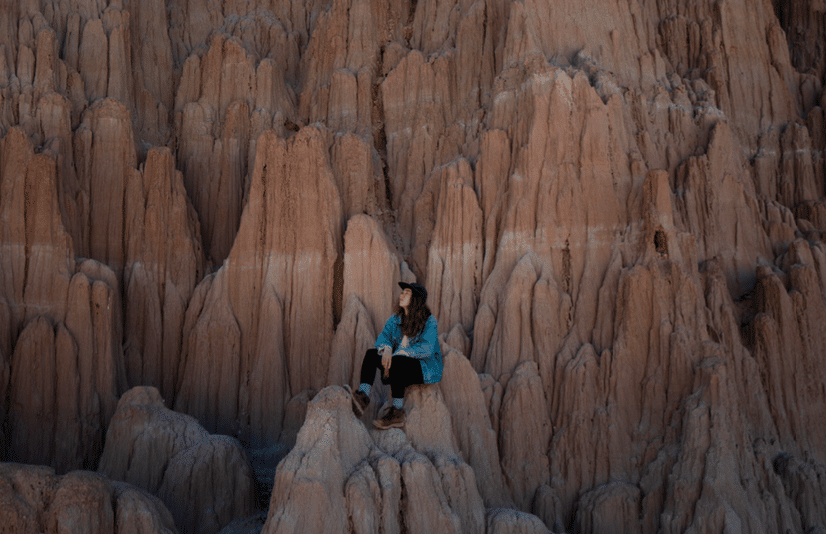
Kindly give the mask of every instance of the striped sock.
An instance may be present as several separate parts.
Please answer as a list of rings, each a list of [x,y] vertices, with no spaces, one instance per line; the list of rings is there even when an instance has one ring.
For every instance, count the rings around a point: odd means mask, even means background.
[[[392,403],[395,408],[401,410],[403,407],[403,398],[393,398]]]
[[[359,390],[363,392],[367,395],[369,396],[371,391],[371,385],[370,385],[366,383],[361,383],[359,387]]]

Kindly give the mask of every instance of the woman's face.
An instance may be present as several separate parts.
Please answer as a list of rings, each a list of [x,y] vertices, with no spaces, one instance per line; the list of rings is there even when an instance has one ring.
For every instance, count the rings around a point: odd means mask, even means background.
[[[402,292],[399,298],[399,306],[405,309],[410,305],[412,294],[412,290],[406,287]]]

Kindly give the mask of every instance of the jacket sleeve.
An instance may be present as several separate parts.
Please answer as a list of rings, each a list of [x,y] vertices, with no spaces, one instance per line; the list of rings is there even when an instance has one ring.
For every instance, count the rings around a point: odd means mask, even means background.
[[[402,350],[410,357],[418,359],[423,359],[432,357],[435,353],[439,351],[439,346],[437,330],[438,330],[436,318],[431,315],[421,333],[412,340],[410,345]]]
[[[397,317],[395,314],[390,316],[386,322],[384,327],[381,333],[376,340],[375,347],[377,351],[382,352],[384,347],[388,347],[392,350],[394,350],[393,334],[397,326]]]

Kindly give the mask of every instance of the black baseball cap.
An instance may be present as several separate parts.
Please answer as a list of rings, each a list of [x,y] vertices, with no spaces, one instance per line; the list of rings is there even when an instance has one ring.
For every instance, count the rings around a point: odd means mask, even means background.
[[[425,300],[427,300],[427,291],[423,285],[417,283],[413,283],[399,282],[398,284],[403,290],[408,288],[415,293],[421,297]]]

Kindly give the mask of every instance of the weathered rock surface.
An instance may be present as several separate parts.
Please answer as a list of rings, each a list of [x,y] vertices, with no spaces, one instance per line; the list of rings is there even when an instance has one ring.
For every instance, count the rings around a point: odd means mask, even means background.
[[[263,529],[266,519],[267,514],[263,512],[250,517],[236,520],[231,523],[221,530],[219,534],[260,534]]]
[[[126,245],[123,281],[126,302],[124,340],[127,378],[130,385],[147,384],[158,388],[169,403],[174,397],[178,381],[184,319],[187,306],[204,270],[204,261],[196,217],[184,189],[181,173],[175,170],[172,154],[167,148],[149,150],[141,170],[130,173],[126,184],[125,233]]]
[[[235,519],[249,515],[253,509],[253,473],[239,442],[227,436],[211,435],[190,416],[174,412],[166,408],[157,389],[150,387],[135,387],[124,394],[110,423],[98,471],[107,478],[127,482],[159,497],[170,510],[181,532],[214,534]]]
[[[478,489],[487,508],[508,507],[513,504],[509,497],[511,493],[506,487],[500,464],[500,453],[497,441],[497,435],[492,426],[485,397],[482,391],[479,378],[464,355],[444,345],[444,368],[443,385],[439,388],[450,413],[451,420],[458,422],[452,425],[458,446],[465,460],[473,469],[477,482]]]
[[[531,520],[515,521],[523,530],[506,530],[503,525],[492,530],[486,527],[485,509],[472,468],[462,460],[449,410],[436,386],[413,387],[407,395],[405,430],[380,431],[366,428],[352,413],[349,394],[342,388],[333,386],[324,389],[310,402],[306,419],[293,449],[278,467],[269,513],[263,532],[487,532],[541,532],[535,528],[542,522],[533,516],[534,530],[524,530]]]
[[[118,396],[124,385],[123,357],[121,348],[122,322],[117,279],[112,271],[94,260],[76,262],[72,249],[72,240],[61,223],[56,183],[56,159],[53,153],[34,154],[34,147],[22,131],[15,128],[4,137],[0,151],[0,166],[3,170],[0,188],[0,233],[2,237],[2,277],[4,320],[0,336],[9,371],[4,372],[5,405],[2,412],[8,417],[4,459],[52,465],[60,472],[95,466],[102,448],[106,425],[114,412]]]
[[[401,290],[396,283],[401,279],[400,259],[397,252],[376,220],[363,214],[352,216],[347,223],[347,229],[344,235],[344,253],[341,277],[335,284],[341,284],[341,302],[335,303],[341,310],[341,317],[337,325],[332,345],[327,381],[331,384],[349,384],[354,388],[358,387],[361,362],[366,351],[374,346],[377,334],[381,332],[388,317],[395,311],[394,307]]]
[[[91,534],[113,534],[117,532],[133,532],[137,534],[173,534],[177,532],[170,513],[159,499],[128,484],[113,481],[89,471],[74,471],[59,477],[51,468],[3,462],[0,467],[0,518],[5,532],[87,532]]]
[[[184,325],[183,367],[175,409],[197,416],[208,430],[237,435],[251,442],[274,441],[280,433],[285,404],[290,397],[306,389],[322,387],[326,381],[333,330],[334,265],[340,260],[342,215],[340,199],[326,149],[327,140],[324,129],[307,128],[287,140],[267,131],[259,141],[249,200],[235,243],[226,264],[197,288]]]
[[[0,5],[0,458],[48,464],[59,473],[96,467],[119,394],[136,385],[156,386],[168,405],[195,417],[207,431],[230,434],[258,452],[294,449],[275,482],[327,500],[323,516],[309,516],[312,505],[274,492],[268,530],[295,530],[302,521],[326,519],[353,531],[402,530],[517,532],[552,531],[704,532],[803,532],[826,528],[825,341],[821,334],[826,308],[826,105],[823,1],[671,1],[395,0],[232,1],[178,0],[28,0]],[[337,384],[355,386],[361,357],[393,309],[398,278],[426,283],[445,353],[445,379],[440,386],[410,390],[410,428],[377,436],[350,417]],[[378,385],[364,422],[375,415],[389,392]],[[309,443],[330,431],[350,441]],[[305,470],[314,487],[287,477]],[[193,516],[182,529],[213,523]],[[183,463],[178,482],[196,475]],[[302,454],[328,463],[311,467]],[[459,498],[444,489],[466,488]]]

